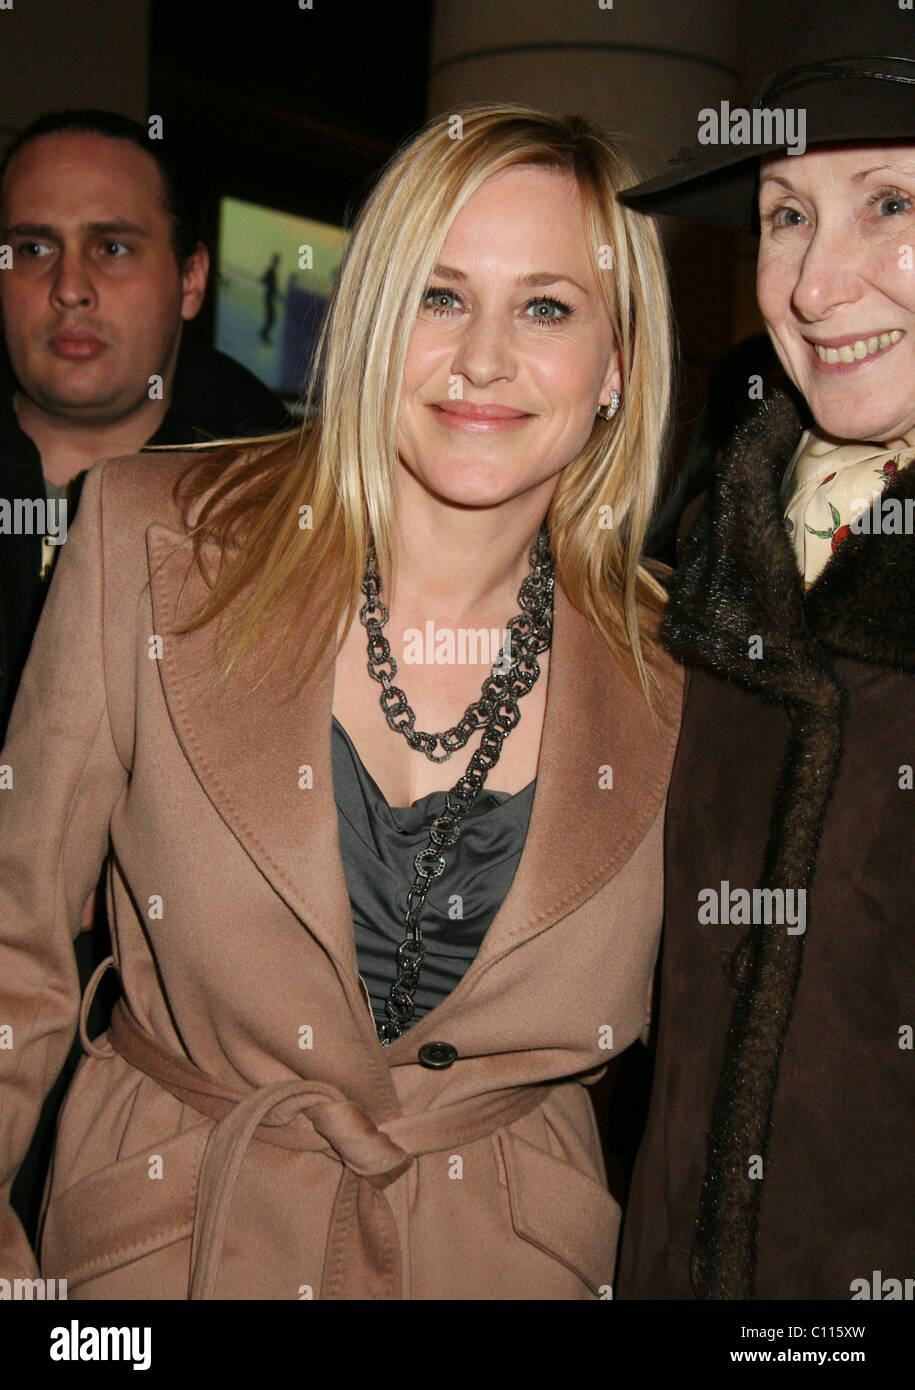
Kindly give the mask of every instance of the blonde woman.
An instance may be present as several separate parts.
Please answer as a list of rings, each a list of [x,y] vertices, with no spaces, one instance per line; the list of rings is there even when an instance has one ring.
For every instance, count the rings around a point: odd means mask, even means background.
[[[37,1263],[75,1298],[606,1298],[612,1283],[619,1212],[607,1189],[588,1086],[642,1030],[660,923],[662,810],[676,735],[680,687],[655,635],[664,594],[638,560],[658,476],[668,408],[670,344],[665,272],[654,228],[615,201],[634,171],[615,144],[584,121],[489,104],[434,121],[389,164],[357,221],[328,316],[302,435],[210,453],[107,462],[91,470],[1,757],[11,781],[0,800],[0,1015],[15,1043],[2,1053],[3,1179],[7,1191],[48,1083],[66,1052],[79,1005],[70,937],[110,842],[109,910],[123,995],[106,1038],[91,1043],[64,1106]],[[36,1260],[8,1208],[0,1234],[2,1275],[36,1275]]]

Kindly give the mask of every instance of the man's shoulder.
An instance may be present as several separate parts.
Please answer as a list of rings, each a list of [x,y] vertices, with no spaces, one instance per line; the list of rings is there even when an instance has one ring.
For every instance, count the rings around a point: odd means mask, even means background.
[[[155,437],[156,443],[179,444],[243,436],[250,437],[285,430],[294,423],[279,398],[245,366],[220,351],[195,342],[182,343],[174,381],[172,402],[162,428]]]
[[[3,488],[16,486],[40,492],[41,470],[40,455],[32,440],[21,429],[15,409],[14,400],[16,385],[0,339],[0,477],[3,481]]]

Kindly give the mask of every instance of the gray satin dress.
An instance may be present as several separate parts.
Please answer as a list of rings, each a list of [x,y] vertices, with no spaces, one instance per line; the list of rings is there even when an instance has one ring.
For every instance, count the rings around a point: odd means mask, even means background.
[[[395,952],[403,938],[407,893],[415,878],[414,855],[427,844],[430,822],[445,809],[445,793],[431,793],[405,808],[392,808],[364,766],[344,727],[333,717],[332,761],[341,853],[352,908],[358,966],[369,993],[376,1023],[385,1020],[384,1003],[396,975]],[[525,841],[536,780],[514,795],[484,789],[468,815],[456,846],[446,853],[446,871],[431,883],[420,922],[426,954],[416,995],[415,1023],[444,999],[467,971],[513,880]],[[455,754],[454,782],[464,769]]]

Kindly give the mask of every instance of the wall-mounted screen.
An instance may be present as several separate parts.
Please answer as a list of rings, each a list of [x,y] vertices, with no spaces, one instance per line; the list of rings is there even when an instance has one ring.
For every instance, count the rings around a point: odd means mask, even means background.
[[[222,198],[220,206],[219,252],[217,270],[216,347],[244,364],[268,386],[286,397],[298,397],[312,358],[322,317],[342,258],[347,233],[341,228],[231,198]]]

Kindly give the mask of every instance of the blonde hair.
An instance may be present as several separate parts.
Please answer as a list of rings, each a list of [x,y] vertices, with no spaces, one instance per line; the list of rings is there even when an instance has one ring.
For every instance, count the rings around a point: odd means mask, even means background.
[[[655,224],[622,205],[615,195],[641,176],[619,141],[578,116],[554,116],[519,104],[471,104],[433,120],[391,158],[356,221],[325,318],[306,394],[306,420],[301,430],[266,445],[235,446],[198,459],[177,483],[202,573],[202,543],[215,537],[220,547],[219,568],[204,604],[184,632],[221,615],[217,676],[224,684],[281,612],[290,613],[289,634],[306,611],[318,628],[310,671],[325,651],[346,611],[348,628],[363,600],[360,591],[368,546],[374,540],[380,574],[392,584],[398,412],[407,345],[438,254],[454,218],[488,177],[513,165],[539,165],[573,173],[580,188],[589,252],[622,358],[622,406],[613,421],[596,420],[587,444],[560,474],[547,515],[556,575],[572,604],[592,622],[651,703],[665,662],[656,634],[665,592],[639,558],[658,490],[669,420],[673,349],[667,274]],[[311,507],[311,527],[302,529],[300,508]],[[203,500],[193,527],[189,511]]]

